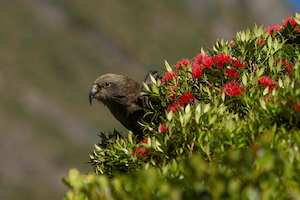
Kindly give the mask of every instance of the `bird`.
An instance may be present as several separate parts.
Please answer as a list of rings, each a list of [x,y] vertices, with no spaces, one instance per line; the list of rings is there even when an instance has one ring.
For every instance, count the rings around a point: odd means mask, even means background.
[[[143,138],[143,132],[141,124],[138,122],[144,117],[147,98],[143,93],[143,84],[136,81],[124,75],[109,73],[100,76],[93,82],[89,92],[89,102],[92,106],[93,100],[101,102],[109,109],[112,114],[124,127],[133,132],[133,134],[138,136],[138,138]],[[150,71],[145,78],[144,82],[149,85],[151,81],[150,74],[154,77],[158,78],[159,74],[155,71]]]

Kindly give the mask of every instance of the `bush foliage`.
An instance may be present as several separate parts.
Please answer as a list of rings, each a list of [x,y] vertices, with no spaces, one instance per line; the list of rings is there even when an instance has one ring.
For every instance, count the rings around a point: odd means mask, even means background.
[[[192,59],[183,59],[173,66],[165,62],[166,70],[161,79],[152,78],[152,85],[144,85],[144,94],[150,99],[146,114],[141,123],[144,128],[144,139],[139,141],[130,133],[126,139],[115,133],[110,136],[102,136],[101,143],[96,144],[89,158],[95,172],[88,174],[81,174],[76,170],[71,170],[68,177],[63,180],[71,189],[65,196],[65,200],[133,199],[296,199],[300,197],[300,85],[300,14],[286,18],[282,24],[277,24],[266,27],[257,27],[238,33],[232,41],[219,40],[212,49],[207,51],[203,50]]]

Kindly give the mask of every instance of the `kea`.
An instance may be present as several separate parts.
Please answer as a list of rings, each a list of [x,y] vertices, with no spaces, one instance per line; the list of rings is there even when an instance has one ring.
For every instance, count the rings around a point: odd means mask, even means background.
[[[90,90],[89,95],[89,101],[91,105],[94,99],[99,101],[103,103],[111,112],[116,119],[126,128],[131,131],[141,139],[143,135],[142,127],[139,122],[143,117],[145,113],[145,108],[148,100],[147,96],[143,94],[143,84],[139,83],[136,81],[126,76],[115,74],[110,73],[99,76],[93,83]],[[158,73],[154,71],[150,71],[147,75],[144,82],[150,86],[150,74],[154,77],[158,78]]]

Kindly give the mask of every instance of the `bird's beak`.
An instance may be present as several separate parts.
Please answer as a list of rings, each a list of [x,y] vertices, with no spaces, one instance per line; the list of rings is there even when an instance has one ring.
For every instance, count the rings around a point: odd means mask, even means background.
[[[99,91],[98,89],[98,85],[94,84],[91,89],[89,93],[89,102],[91,106],[92,104],[92,102],[96,95]]]

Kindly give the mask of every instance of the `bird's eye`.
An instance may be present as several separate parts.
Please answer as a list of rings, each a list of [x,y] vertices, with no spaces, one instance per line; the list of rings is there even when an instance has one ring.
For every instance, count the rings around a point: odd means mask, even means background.
[[[104,85],[104,87],[110,87],[112,85],[108,82],[107,81]]]

